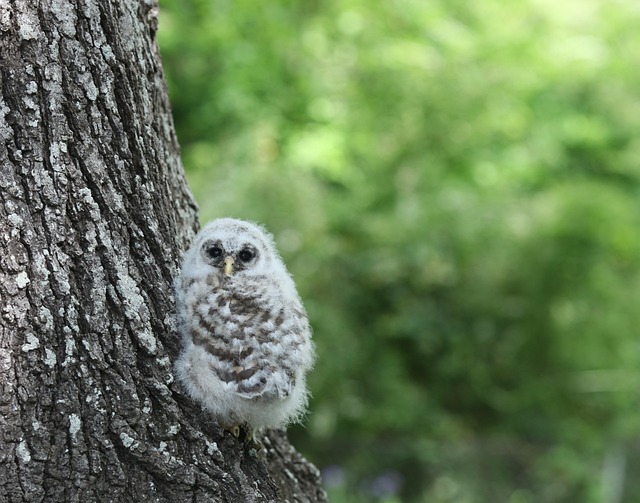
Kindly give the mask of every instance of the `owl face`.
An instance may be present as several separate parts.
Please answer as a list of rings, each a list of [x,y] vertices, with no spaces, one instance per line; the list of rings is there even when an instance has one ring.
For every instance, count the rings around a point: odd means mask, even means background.
[[[257,226],[243,221],[232,219],[220,219],[210,223],[202,230],[197,248],[198,255],[197,260],[214,269],[219,276],[230,277],[238,275],[262,274],[271,266],[272,258],[278,256],[270,236]]]
[[[260,258],[258,250],[255,246],[249,243],[243,243],[238,246],[229,246],[229,243],[223,243],[220,239],[211,240],[205,241],[201,247],[201,252],[203,260],[215,268],[223,270],[225,275],[230,277],[234,274],[251,268],[258,262]]]

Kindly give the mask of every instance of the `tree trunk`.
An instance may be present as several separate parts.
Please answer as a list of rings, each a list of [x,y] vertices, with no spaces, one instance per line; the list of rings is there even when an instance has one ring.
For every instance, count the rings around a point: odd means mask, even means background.
[[[197,210],[184,178],[155,37],[158,7],[153,0],[0,0],[0,313],[0,501],[90,502],[95,501],[168,502],[325,501],[317,470],[296,453],[282,433],[272,432],[266,440],[266,455],[258,456],[225,431],[180,392],[172,377],[172,362],[179,348],[171,286],[183,252],[197,227]]]

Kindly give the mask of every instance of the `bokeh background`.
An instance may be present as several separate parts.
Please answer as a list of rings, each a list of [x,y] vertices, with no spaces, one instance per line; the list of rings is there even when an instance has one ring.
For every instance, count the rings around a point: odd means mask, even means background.
[[[306,425],[289,431],[293,443],[321,469],[331,502],[616,503],[640,501],[640,5],[637,0],[385,0],[272,0],[161,0],[160,42],[184,164],[204,222],[220,215],[262,221],[274,234],[307,307],[315,332],[319,359],[310,381],[313,397]]]

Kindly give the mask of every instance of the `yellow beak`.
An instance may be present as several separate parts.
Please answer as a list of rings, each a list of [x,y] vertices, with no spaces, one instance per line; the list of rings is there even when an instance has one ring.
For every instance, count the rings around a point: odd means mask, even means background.
[[[234,260],[232,257],[228,256],[224,258],[224,269],[225,275],[229,277],[233,275],[234,269]]]

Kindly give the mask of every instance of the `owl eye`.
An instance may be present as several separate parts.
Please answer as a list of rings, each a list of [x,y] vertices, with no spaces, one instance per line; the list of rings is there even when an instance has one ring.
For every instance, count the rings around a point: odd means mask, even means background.
[[[239,254],[239,256],[240,260],[244,262],[248,262],[254,258],[255,254],[252,250],[248,249],[243,249]]]
[[[212,258],[219,258],[222,256],[223,252],[222,248],[218,246],[213,246],[207,250],[207,254]]]

